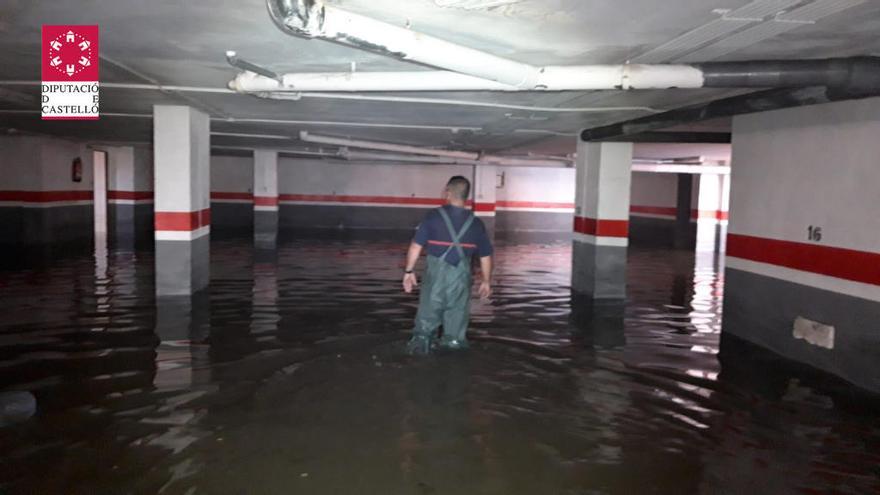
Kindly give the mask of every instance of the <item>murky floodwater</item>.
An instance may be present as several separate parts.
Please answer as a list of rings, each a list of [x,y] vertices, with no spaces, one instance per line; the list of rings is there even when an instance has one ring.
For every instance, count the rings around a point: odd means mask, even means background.
[[[563,241],[499,243],[496,294],[490,302],[474,304],[471,351],[416,359],[401,353],[418,301],[398,289],[405,243],[385,241],[298,240],[282,242],[276,254],[254,251],[247,240],[216,240],[212,247],[212,280],[209,292],[193,299],[156,300],[154,294],[151,252],[100,252],[0,272],[0,390],[29,390],[37,397],[38,416],[26,422],[0,429],[0,494],[497,494],[880,493],[880,415],[850,390],[807,378],[725,339],[721,366],[718,357],[723,281],[716,258],[683,252],[631,248],[629,259],[630,298],[625,305],[593,304],[572,297],[569,287],[570,245]]]

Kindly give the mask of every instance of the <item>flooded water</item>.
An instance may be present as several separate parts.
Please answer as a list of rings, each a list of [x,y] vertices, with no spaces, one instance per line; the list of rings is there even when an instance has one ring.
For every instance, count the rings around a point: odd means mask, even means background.
[[[155,299],[151,252],[100,251],[0,270],[0,391],[30,391],[37,399],[37,414],[28,421],[0,428],[0,494],[560,494],[880,494],[880,414],[853,390],[794,370],[739,343],[719,338],[724,279],[716,257],[669,250],[630,248],[628,301],[624,304],[591,304],[569,291],[571,245],[566,241],[500,242],[497,251],[497,280],[493,299],[474,304],[470,351],[415,359],[402,353],[418,300],[399,289],[405,242],[313,239],[283,241],[276,252],[254,251],[249,240],[214,240],[211,289],[195,298]]]

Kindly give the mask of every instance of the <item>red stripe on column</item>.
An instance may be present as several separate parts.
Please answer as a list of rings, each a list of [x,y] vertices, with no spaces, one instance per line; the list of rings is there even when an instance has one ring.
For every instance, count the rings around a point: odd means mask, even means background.
[[[880,286],[880,254],[876,253],[796,242],[763,238],[737,234],[729,234],[727,240],[727,255],[735,257],[843,279]]]
[[[474,206],[474,211],[481,212],[494,212],[496,209],[496,203],[476,203],[475,208]]]
[[[204,226],[210,225],[210,208],[198,211],[186,212],[154,212],[154,226],[156,231],[192,231]]]
[[[23,202],[44,203],[66,201],[92,200],[94,192],[85,190],[71,191],[6,191],[0,191],[0,201],[16,201]]]
[[[107,190],[107,198],[113,200],[142,200],[153,199],[154,196],[152,191],[133,191],[111,190]]]
[[[210,208],[207,208],[199,211],[199,227],[209,226],[211,222],[211,212]]]
[[[624,238],[628,237],[628,220],[613,220],[595,219],[575,216],[574,221],[574,231],[582,234],[603,237],[615,237]]]
[[[728,212],[719,210],[700,210],[694,209],[691,213],[691,219],[704,219],[727,220],[728,218]]]
[[[279,198],[276,196],[269,197],[261,196],[254,196],[254,206],[277,206],[279,202]]]

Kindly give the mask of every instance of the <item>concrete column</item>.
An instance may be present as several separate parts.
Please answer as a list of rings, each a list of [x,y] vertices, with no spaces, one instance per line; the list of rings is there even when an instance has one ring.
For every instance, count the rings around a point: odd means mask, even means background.
[[[145,148],[136,148],[129,146],[105,147],[108,158],[108,219],[110,235],[117,247],[132,247],[142,242],[151,241],[153,233],[153,175],[152,150]]]
[[[765,347],[780,355],[831,373],[873,392],[880,392],[880,332],[877,324],[880,307],[880,195],[877,191],[880,175],[877,159],[880,153],[880,97],[735,116],[733,122],[730,226],[727,242],[723,333]]]
[[[495,165],[476,165],[474,176],[475,180],[474,189],[474,210],[476,215],[482,220],[486,227],[488,234],[493,238],[495,229],[496,204],[497,168]]]
[[[155,197],[156,289],[158,295],[188,295],[206,287],[209,281],[210,202],[209,117],[200,111],[184,106],[156,105],[154,109],[154,150],[155,164],[154,183]]]
[[[574,224],[572,287],[577,292],[589,295],[596,299],[607,299],[624,298],[626,294],[626,256],[628,236],[632,150],[632,143],[588,143],[579,140],[577,148],[575,213]]]
[[[278,151],[264,150],[254,150],[254,183],[253,192],[254,198],[253,202],[254,208],[254,233],[255,243],[258,248],[267,248],[274,247],[277,239],[279,214],[278,199]]]

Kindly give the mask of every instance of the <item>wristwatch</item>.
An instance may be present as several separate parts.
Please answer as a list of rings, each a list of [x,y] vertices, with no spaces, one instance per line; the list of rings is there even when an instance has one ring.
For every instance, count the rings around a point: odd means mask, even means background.
[[[405,270],[405,274],[411,274],[415,272],[412,270]]]

